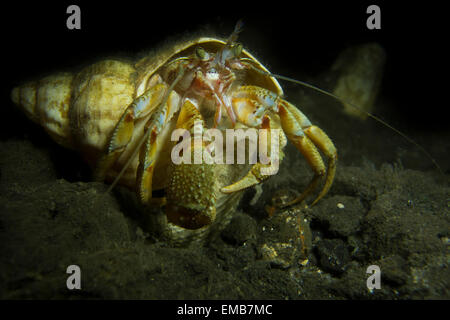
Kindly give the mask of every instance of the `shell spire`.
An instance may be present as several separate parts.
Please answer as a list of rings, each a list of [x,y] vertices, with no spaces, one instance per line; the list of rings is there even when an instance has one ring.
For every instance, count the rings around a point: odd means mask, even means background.
[[[70,130],[69,119],[68,115],[70,107],[72,82],[74,77],[72,73],[60,73],[43,78],[43,79],[29,82],[14,88],[11,93],[11,100],[25,113],[28,118],[44,127],[50,136],[58,143],[66,147],[71,147]]]
[[[103,60],[87,67],[76,73],[65,72],[51,75],[39,80],[26,83],[13,89],[11,95],[12,101],[32,120],[42,126],[55,141],[63,146],[80,151],[91,166],[95,166],[99,155],[105,147],[106,142],[116,123],[125,109],[133,100],[135,96],[135,84],[134,75],[136,70],[132,64],[116,60]]]

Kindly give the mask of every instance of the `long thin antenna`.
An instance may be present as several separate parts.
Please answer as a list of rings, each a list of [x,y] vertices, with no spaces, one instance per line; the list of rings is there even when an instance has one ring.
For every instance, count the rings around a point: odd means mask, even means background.
[[[330,97],[331,97],[340,102],[348,105],[354,109],[366,113],[370,117],[386,126],[401,136],[409,142],[414,145],[426,155],[431,161],[442,175],[444,175],[443,171],[434,158],[419,144],[402,132],[389,124],[385,121],[374,115],[366,111],[354,104],[327,91],[318,87],[305,82],[288,77],[272,73],[259,69],[252,65],[248,64],[251,68],[263,74],[294,83],[301,85],[319,92]],[[244,58],[243,60],[248,61]]]
[[[234,43],[235,43],[237,39],[240,32],[242,32],[244,24],[242,20],[238,20],[238,21],[236,24],[233,32],[227,40],[227,41],[226,45],[229,46]]]

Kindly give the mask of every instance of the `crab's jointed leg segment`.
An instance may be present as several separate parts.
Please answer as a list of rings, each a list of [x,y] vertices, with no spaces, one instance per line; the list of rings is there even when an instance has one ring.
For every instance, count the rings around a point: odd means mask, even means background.
[[[326,195],[331,186],[333,182],[336,170],[337,154],[336,148],[330,139],[323,130],[318,127],[313,125],[308,128],[304,130],[306,134],[317,147],[324,153],[328,160],[328,165],[326,175],[325,183],[323,188],[321,192],[313,202],[311,205],[315,205],[324,195]]]
[[[144,130],[144,134],[140,139],[137,145],[133,150],[128,160],[109,188],[110,191],[120,179],[140,149],[141,150],[136,180],[137,187],[140,198],[143,203],[149,203],[152,199],[152,180],[154,164],[156,158],[157,148],[156,144],[158,135],[172,118],[173,114],[179,110],[179,96],[173,89],[182,78],[184,74],[183,64],[179,64],[178,69],[177,76],[170,86],[160,80],[162,78],[151,79],[153,86],[133,102],[125,111],[113,132],[113,135],[105,155],[100,159],[97,177],[103,178],[108,170],[115,162],[130,142],[134,132],[135,120],[151,114],[149,120],[145,123]],[[165,198],[153,200],[160,205],[165,204]]]
[[[106,151],[100,159],[97,165],[97,169],[95,173],[96,180],[104,180],[107,172],[114,164],[130,142],[134,133],[135,123],[138,119],[141,119],[148,115],[160,104],[167,89],[167,85],[161,83],[157,83],[144,93],[133,101],[127,108],[122,115],[113,132],[112,136],[107,145]]]
[[[139,165],[137,171],[137,175],[136,182],[137,192],[142,203],[147,204],[151,203],[154,204],[161,205],[165,204],[165,198],[152,198],[152,190],[153,172],[155,165],[157,154],[157,139],[158,135],[172,118],[173,114],[179,110],[179,100],[173,97],[177,95],[175,92],[171,91],[167,98],[166,103],[161,104],[159,108],[154,112],[146,124],[144,129],[145,133],[144,137],[145,141],[141,148],[140,152]]]
[[[155,164],[156,153],[157,147],[156,141],[157,135],[157,129],[155,125],[146,130],[150,130],[149,134],[146,136],[146,140],[141,150],[139,164],[137,172],[136,183],[137,192],[141,203],[147,204],[151,201],[152,197],[152,192],[153,172]]]
[[[286,206],[303,201],[308,194],[315,189],[321,178],[326,174],[326,180],[323,189],[311,205],[316,204],[328,191],[334,179],[337,157],[337,152],[335,147],[331,140],[319,127],[312,125],[305,115],[299,111],[296,107],[286,101],[282,100],[279,106],[279,114],[283,129],[289,139],[303,155],[314,172],[314,176],[305,191],[296,199],[286,205]],[[325,154],[328,159],[328,169],[326,169],[321,156],[317,148],[318,148]]]

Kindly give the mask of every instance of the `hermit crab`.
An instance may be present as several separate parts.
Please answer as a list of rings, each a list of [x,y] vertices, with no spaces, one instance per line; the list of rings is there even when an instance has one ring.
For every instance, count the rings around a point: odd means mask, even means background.
[[[163,207],[163,234],[177,243],[204,237],[210,230],[224,227],[242,195],[242,190],[261,183],[272,174],[266,170],[273,164],[259,161],[250,165],[216,163],[206,162],[173,164],[172,153],[177,141],[172,141],[172,133],[177,129],[183,129],[190,134],[199,129],[202,134],[208,127],[223,131],[240,128],[244,132],[255,127],[276,135],[280,143],[276,147],[265,141],[265,146],[282,159],[287,139],[301,152],[314,172],[314,176],[305,191],[287,205],[300,202],[315,189],[324,176],[324,186],[312,204],[316,203],[327,193],[334,179],[337,157],[336,148],[326,134],[316,126],[295,106],[283,99],[283,91],[276,79],[260,62],[236,41],[242,25],[238,23],[230,37],[226,40],[204,37],[179,42],[158,50],[135,63],[121,60],[103,60],[75,73],[68,72],[52,75],[38,81],[30,82],[12,89],[12,100],[33,120],[41,125],[55,141],[62,145],[79,151],[94,170],[96,179],[105,180],[134,189],[143,205]],[[205,157],[212,157],[214,152],[205,141],[196,144],[193,139],[191,146],[191,154],[200,153]],[[153,190],[164,190],[164,198],[153,198]],[[321,152],[329,159],[327,167],[319,153]]]

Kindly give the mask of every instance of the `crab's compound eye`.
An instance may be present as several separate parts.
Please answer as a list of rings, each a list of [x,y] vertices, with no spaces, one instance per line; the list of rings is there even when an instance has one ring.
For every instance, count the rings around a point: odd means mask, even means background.
[[[206,50],[201,47],[197,47],[195,53],[197,58],[198,58],[203,61],[204,61],[209,59],[209,55],[206,51]]]
[[[235,57],[239,57],[242,52],[243,48],[242,44],[238,43],[237,43],[231,48],[233,49],[233,53]]]

